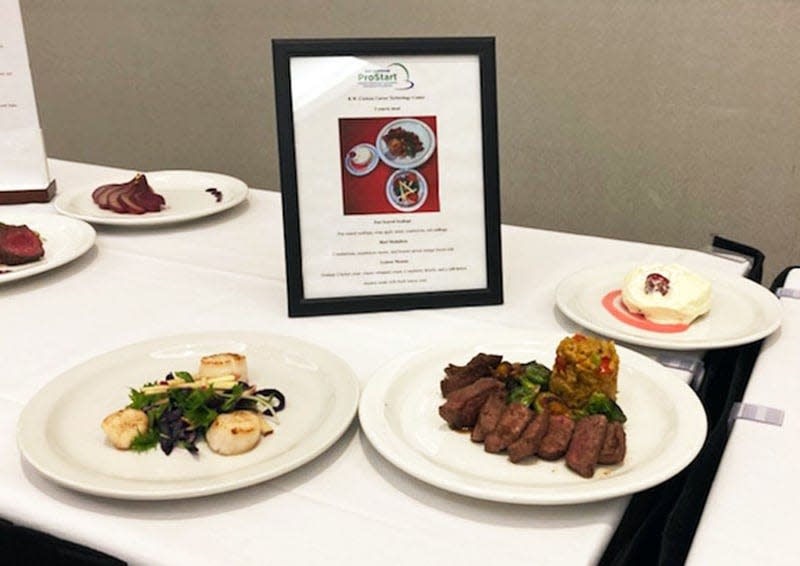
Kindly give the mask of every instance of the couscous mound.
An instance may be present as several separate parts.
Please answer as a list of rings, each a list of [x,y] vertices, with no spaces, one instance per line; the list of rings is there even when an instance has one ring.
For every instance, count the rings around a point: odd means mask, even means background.
[[[601,392],[612,400],[616,400],[619,360],[613,341],[588,337],[580,334],[562,339],[557,348],[555,361],[549,384],[550,391],[562,398],[570,408],[577,409],[583,407],[594,392]]]

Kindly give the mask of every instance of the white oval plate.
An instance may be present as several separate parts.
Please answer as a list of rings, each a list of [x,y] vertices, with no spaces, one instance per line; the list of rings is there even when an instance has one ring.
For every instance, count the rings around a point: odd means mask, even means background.
[[[84,191],[65,193],[55,199],[54,206],[62,214],[97,224],[125,226],[148,226],[187,221],[219,213],[229,209],[245,201],[248,195],[248,187],[244,182],[231,176],[210,172],[176,170],[145,172],[148,182],[156,193],[160,194],[165,198],[166,206],[159,212],[150,212],[139,215],[131,214],[122,214],[100,208],[92,199],[92,192],[98,187],[91,187]],[[223,194],[219,203],[214,195],[205,190],[214,187]],[[109,183],[127,182],[133,175],[128,178],[108,180]]]
[[[780,327],[782,312],[779,300],[767,289],[744,277],[711,271],[696,271],[712,282],[712,304],[709,313],[695,320],[685,331],[677,333],[663,333],[638,328],[618,320],[603,307],[602,300],[609,292],[620,288],[624,277],[637,264],[619,264],[588,268],[575,273],[562,280],[556,291],[556,305],[566,316],[587,329],[627,343],[664,349],[683,350],[723,348],[749,343],[769,335]]]
[[[555,350],[563,334],[510,333],[501,337],[465,339],[458,344],[436,346],[410,354],[389,364],[372,377],[362,395],[359,410],[360,424],[374,447],[394,465],[422,481],[449,491],[481,499],[520,504],[556,505],[585,503],[634,493],[665,481],[689,464],[701,448],[706,436],[706,419],[703,407],[691,388],[651,359],[619,346],[618,402],[626,414],[627,453],[624,462],[617,466],[599,466],[593,478],[584,479],[568,469],[563,460],[552,462],[532,459],[522,464],[511,464],[504,455],[486,453],[482,445],[470,441],[469,435],[451,430],[438,413],[438,407],[444,402],[438,386],[447,363],[463,364],[479,352],[502,354],[508,361],[528,361],[535,359],[550,366],[555,356]]]
[[[351,368],[339,358],[319,347],[293,338],[267,334],[225,332],[174,336],[132,345],[96,357],[58,376],[36,394],[23,411],[18,422],[17,439],[22,454],[39,472],[53,481],[78,491],[115,498],[142,500],[160,500],[196,497],[229,491],[262,482],[293,470],[325,451],[345,432],[356,412],[359,394],[358,383]],[[143,453],[116,450],[106,440],[100,424],[104,416],[127,405],[129,388],[142,386],[145,382],[160,379],[170,370],[184,369],[195,373],[201,356],[218,352],[236,352],[247,354],[250,381],[263,388],[278,388],[286,397],[287,407],[279,413],[280,423],[250,452],[234,456],[223,456],[213,453],[204,442],[198,443],[198,457],[178,448],[168,457],[159,448]]]
[[[0,284],[29,277],[58,267],[76,259],[88,251],[95,242],[96,234],[94,228],[85,222],[78,220],[55,215],[39,214],[7,213],[0,211],[0,222],[12,225],[26,225],[40,235],[44,250],[44,256],[39,260],[25,264],[13,266],[0,265]]]
[[[378,134],[375,145],[377,147],[380,158],[390,167],[402,169],[409,169],[418,167],[426,162],[432,155],[436,145],[436,138],[431,128],[425,123],[417,119],[411,118],[402,118],[393,121],[385,125]],[[423,150],[413,157],[395,157],[388,152],[387,144],[382,140],[391,128],[400,127],[417,135],[423,145]]]

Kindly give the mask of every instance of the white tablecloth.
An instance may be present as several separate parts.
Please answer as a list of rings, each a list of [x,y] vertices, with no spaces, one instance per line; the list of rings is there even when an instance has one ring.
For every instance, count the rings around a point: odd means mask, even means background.
[[[355,423],[331,449],[300,469],[260,485],[217,496],[173,502],[132,502],[91,497],[53,484],[27,465],[16,447],[15,428],[21,409],[37,390],[64,371],[92,357],[135,342],[179,333],[218,330],[255,330],[301,337],[337,353],[352,366],[363,388],[376,369],[400,351],[463,332],[490,331],[497,326],[571,333],[578,328],[556,311],[553,292],[561,278],[587,265],[624,261],[672,261],[741,275],[747,265],[701,252],[503,225],[505,304],[496,306],[288,319],[286,306],[280,199],[276,192],[251,191],[248,203],[222,214],[193,222],[153,229],[98,227],[97,245],[85,256],[58,270],[0,287],[0,312],[5,323],[0,347],[5,365],[0,403],[0,517],[102,550],[132,563],[181,565],[202,563],[371,564],[384,559],[394,564],[491,563],[590,564],[599,558],[627,506],[628,496],[586,505],[547,507],[497,504],[451,494],[414,479],[389,464],[370,445]],[[91,165],[51,161],[60,192],[88,191],[120,171]],[[14,205],[13,210],[55,215],[51,204]]]
[[[716,564],[739,565],[761,564],[773,566],[800,564],[800,552],[796,543],[800,518],[798,479],[800,475],[800,457],[797,452],[800,441],[800,298],[781,298],[784,314],[781,329],[765,341],[742,400],[745,403],[784,411],[782,427],[752,420],[736,419],[690,550],[688,563],[697,565]],[[787,278],[783,288],[800,291],[800,269],[793,269]]]

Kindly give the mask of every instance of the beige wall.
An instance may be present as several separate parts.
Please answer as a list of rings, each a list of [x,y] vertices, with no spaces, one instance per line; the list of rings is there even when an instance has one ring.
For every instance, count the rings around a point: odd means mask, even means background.
[[[252,186],[279,189],[271,62],[271,37],[321,37],[491,35],[497,37],[501,191],[503,222],[688,247],[703,247],[714,232],[759,248],[767,254],[767,283],[786,264],[800,264],[800,2],[767,0],[711,1],[568,1],[405,0],[392,2],[298,0],[288,1],[203,1],[21,0],[31,63],[49,155],[54,157],[142,169],[187,168],[222,171],[242,178]]]

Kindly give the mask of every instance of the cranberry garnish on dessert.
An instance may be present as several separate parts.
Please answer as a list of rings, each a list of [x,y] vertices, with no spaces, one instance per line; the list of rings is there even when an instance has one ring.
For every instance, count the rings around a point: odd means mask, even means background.
[[[648,294],[655,292],[659,293],[663,296],[669,292],[669,279],[658,273],[650,273],[645,280],[645,293]]]

